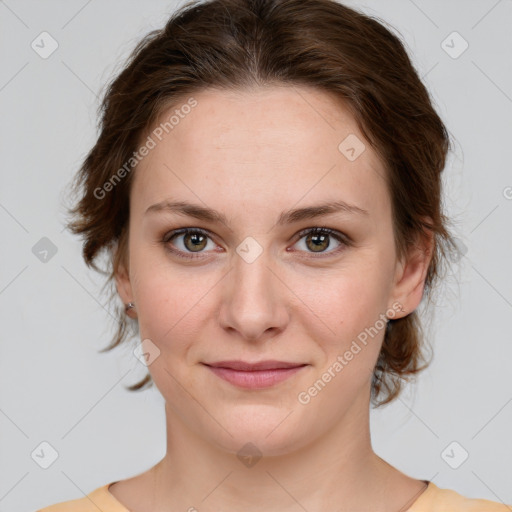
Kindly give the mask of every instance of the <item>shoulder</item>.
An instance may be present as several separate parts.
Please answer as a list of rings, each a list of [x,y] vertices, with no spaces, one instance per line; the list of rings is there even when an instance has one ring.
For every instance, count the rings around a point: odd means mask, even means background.
[[[56,503],[36,511],[37,512],[98,512],[99,509],[103,512],[128,512],[124,506],[115,499],[113,495],[109,493],[108,488],[114,482],[111,482],[95,489],[84,497],[68,501]]]
[[[428,487],[406,512],[512,512],[512,506],[497,502],[483,499],[468,498],[460,494],[453,490],[440,488],[431,482]]]

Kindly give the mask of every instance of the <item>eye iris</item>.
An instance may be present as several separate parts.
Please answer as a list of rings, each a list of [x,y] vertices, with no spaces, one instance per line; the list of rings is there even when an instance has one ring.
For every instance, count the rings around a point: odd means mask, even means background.
[[[306,239],[306,243],[310,249],[309,242],[313,242],[313,246],[312,250],[315,252],[321,252],[329,247],[329,235],[314,233],[310,233]]]
[[[190,233],[185,235],[184,236],[184,243],[187,248],[192,251],[197,252],[205,248],[207,237],[199,233]],[[189,245],[188,241],[192,241],[192,245]]]

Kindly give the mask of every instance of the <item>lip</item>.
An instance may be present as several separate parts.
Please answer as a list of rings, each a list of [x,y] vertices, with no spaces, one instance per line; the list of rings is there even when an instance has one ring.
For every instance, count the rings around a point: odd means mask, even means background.
[[[260,389],[273,386],[289,378],[307,366],[307,364],[285,362],[279,361],[263,361],[255,363],[250,363],[242,361],[224,361],[204,365],[217,376],[236,386],[247,389]]]
[[[255,371],[266,370],[287,369],[300,367],[305,365],[305,363],[288,362],[275,360],[266,360],[252,363],[240,360],[228,360],[226,361],[222,361],[210,363],[205,363],[207,366],[219,368],[224,368],[241,371]]]

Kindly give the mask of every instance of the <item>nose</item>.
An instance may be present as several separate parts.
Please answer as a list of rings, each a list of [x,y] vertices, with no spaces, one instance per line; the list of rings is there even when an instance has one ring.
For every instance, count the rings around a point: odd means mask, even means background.
[[[226,277],[223,290],[222,301],[219,313],[219,322],[224,329],[238,334],[243,339],[254,342],[263,341],[276,335],[284,330],[289,321],[289,312],[286,301],[287,289],[279,275],[279,269],[269,260],[265,250],[256,260],[249,263],[237,255],[234,256],[233,267]]]

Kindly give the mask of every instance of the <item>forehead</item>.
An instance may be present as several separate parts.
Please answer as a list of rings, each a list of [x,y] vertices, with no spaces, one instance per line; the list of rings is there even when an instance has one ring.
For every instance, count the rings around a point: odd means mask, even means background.
[[[333,200],[338,191],[369,210],[371,201],[386,203],[383,165],[361,133],[354,119],[344,104],[332,95],[313,87],[285,86],[271,86],[235,91],[229,90],[207,89],[184,98],[163,112],[148,132],[157,144],[137,166],[133,189],[143,202],[155,202],[175,193],[185,194],[191,200],[195,194],[209,203],[216,196],[216,205],[222,204],[223,199],[233,200],[235,190],[239,199],[247,204],[290,201],[295,203],[307,195],[312,200],[317,196],[324,199],[327,192]],[[196,102],[194,108],[186,107],[191,104],[190,97]],[[160,141],[154,134],[160,134]]]
[[[356,122],[345,105],[332,94],[311,87],[299,86],[274,85],[240,90],[230,90],[210,88],[189,96],[174,104],[162,113],[155,126],[163,126],[172,116],[174,124],[163,137],[172,139],[184,149],[188,149],[188,156],[199,158],[213,148],[230,147],[247,153],[254,147],[272,149],[274,156],[283,145],[295,147],[295,155],[299,150],[311,157],[317,147],[330,144],[335,151],[339,137],[351,133],[363,139]],[[194,108],[185,108],[192,96],[197,104]],[[369,154],[366,159],[375,160],[375,155]],[[175,116],[182,110],[188,113]]]

